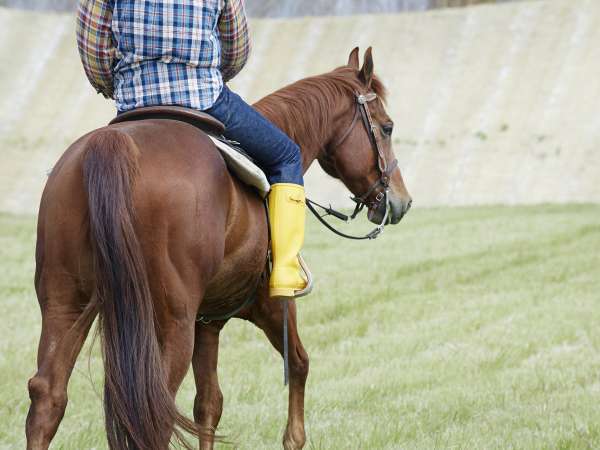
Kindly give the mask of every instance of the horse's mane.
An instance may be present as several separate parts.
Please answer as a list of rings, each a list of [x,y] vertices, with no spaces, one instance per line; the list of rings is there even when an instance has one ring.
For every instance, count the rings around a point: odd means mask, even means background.
[[[293,140],[307,148],[320,149],[325,143],[321,140],[330,132],[331,126],[332,114],[335,110],[334,105],[339,102],[340,96],[347,97],[353,97],[357,91],[364,91],[364,85],[358,78],[356,70],[347,66],[343,66],[325,74],[306,78],[285,87],[265,97],[255,104],[256,108],[267,117]],[[386,97],[385,87],[377,77],[373,75],[371,88],[384,102]]]

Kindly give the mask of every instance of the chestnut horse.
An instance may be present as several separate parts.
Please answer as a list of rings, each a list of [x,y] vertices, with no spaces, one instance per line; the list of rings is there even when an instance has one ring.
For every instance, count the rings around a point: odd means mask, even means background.
[[[42,316],[37,372],[28,385],[31,401],[26,427],[28,449],[46,449],[56,432],[67,405],[67,384],[75,362],[94,319],[98,316],[105,370],[104,409],[108,443],[111,449],[165,449],[187,431],[198,437],[201,449],[212,449],[223,401],[217,378],[218,336],[226,321],[197,322],[198,314],[220,314],[237,309],[259,284],[256,301],[235,315],[260,327],[277,350],[283,352],[282,303],[269,299],[264,277],[268,245],[268,227],[262,201],[254,191],[233,177],[210,139],[198,129],[186,123],[160,118],[107,126],[82,137],[67,150],[51,172],[41,200],[37,236],[35,285]],[[373,94],[367,106],[383,158],[392,162],[391,135],[392,122],[384,109],[384,87],[374,75],[371,49],[365,53],[364,65],[359,69],[358,48],[352,51],[347,65],[320,76],[306,78],[258,101],[254,106],[301,146],[305,171],[316,158],[330,175],[338,178],[357,196],[369,191],[369,218],[378,223],[387,209],[390,223],[397,223],[411,205],[400,171],[393,166],[384,205],[371,200],[381,197],[382,186],[376,185],[381,173],[371,134],[356,117],[357,94]],[[295,304],[291,302],[288,315],[290,368],[289,415],[283,442],[285,449],[301,449],[305,443],[304,416],[304,389],[310,363],[297,333]],[[192,422],[178,412],[173,398],[192,363],[197,391]]]

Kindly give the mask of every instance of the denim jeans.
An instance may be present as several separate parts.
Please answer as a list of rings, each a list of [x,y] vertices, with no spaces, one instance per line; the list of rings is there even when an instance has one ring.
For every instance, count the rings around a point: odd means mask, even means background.
[[[255,160],[257,164],[265,173],[270,183],[291,183],[303,185],[303,176],[302,159],[299,146],[278,128],[226,86],[224,86],[220,95],[213,106],[204,111],[219,120],[225,125],[226,129],[224,136],[228,139],[239,142],[242,148]]]

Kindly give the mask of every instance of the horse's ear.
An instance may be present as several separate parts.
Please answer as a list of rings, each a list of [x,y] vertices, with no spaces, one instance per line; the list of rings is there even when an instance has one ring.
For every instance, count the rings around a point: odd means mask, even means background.
[[[364,83],[367,87],[370,87],[373,76],[374,67],[372,53],[372,47],[369,47],[366,51],[364,57],[363,67],[360,71],[359,77]]]
[[[358,71],[359,69],[359,47],[355,47],[351,52],[349,56],[348,63],[347,65],[352,68]]]

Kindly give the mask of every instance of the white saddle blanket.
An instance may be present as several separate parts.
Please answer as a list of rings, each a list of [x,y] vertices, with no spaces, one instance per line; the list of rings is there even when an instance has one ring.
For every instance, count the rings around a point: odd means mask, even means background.
[[[221,153],[229,169],[243,182],[248,185],[255,187],[258,191],[262,198],[266,197],[270,190],[270,185],[264,172],[250,160],[230,146],[214,137],[210,135],[209,136]]]

